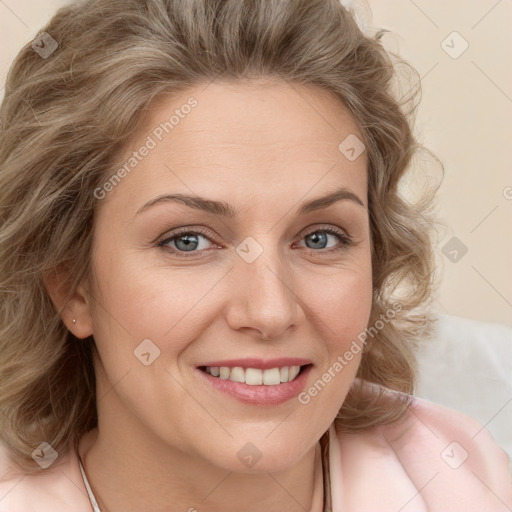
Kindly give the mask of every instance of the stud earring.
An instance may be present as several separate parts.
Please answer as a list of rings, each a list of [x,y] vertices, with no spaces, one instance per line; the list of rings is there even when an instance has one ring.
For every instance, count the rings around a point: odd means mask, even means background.
[[[73,319],[72,322],[74,324],[76,324],[76,319]]]

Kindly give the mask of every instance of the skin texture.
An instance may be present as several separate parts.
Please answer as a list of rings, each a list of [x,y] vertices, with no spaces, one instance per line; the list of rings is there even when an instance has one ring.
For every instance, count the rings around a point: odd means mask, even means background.
[[[280,405],[261,406],[242,403],[198,379],[196,366],[208,361],[248,357],[303,357],[314,363],[305,390],[317,381],[368,325],[372,296],[371,251],[367,196],[367,153],[350,162],[337,147],[351,133],[363,139],[343,103],[321,89],[278,81],[261,80],[248,82],[216,82],[195,87],[182,93],[157,97],[126,149],[127,157],[144,144],[148,135],[192,96],[199,102],[99,204],[94,231],[93,260],[94,275],[79,287],[62,314],[65,324],[81,339],[93,334],[101,357],[96,362],[99,429],[88,434],[80,447],[89,481],[103,511],[129,510],[179,510],[218,511],[317,511],[312,501],[316,445],[337,414],[354,379],[361,357],[359,353],[305,406],[296,397]],[[136,214],[145,203],[167,192],[195,195],[229,203],[238,211],[233,219],[189,208],[180,202],[162,202]],[[302,203],[328,194],[341,187],[349,188],[365,205],[343,199],[322,210],[301,215],[296,212]],[[183,237],[167,243],[167,250],[156,245],[184,226],[194,232],[203,227],[207,238],[200,234],[192,252],[184,250]],[[133,352],[147,338],[159,348],[161,354],[146,367]],[[248,237],[255,239],[264,252],[250,264],[235,250]],[[236,453],[250,441],[262,455],[251,469],[242,463]],[[335,226],[353,239],[346,248],[338,238],[321,230]],[[48,286],[54,302],[59,303],[56,287]],[[310,233],[327,236],[315,241]]]

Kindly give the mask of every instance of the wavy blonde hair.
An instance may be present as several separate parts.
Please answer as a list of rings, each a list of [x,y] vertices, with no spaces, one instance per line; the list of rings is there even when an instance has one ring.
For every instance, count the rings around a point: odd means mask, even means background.
[[[142,114],[159,94],[182,90],[219,77],[232,80],[266,77],[315,86],[334,93],[349,108],[363,135],[368,157],[368,195],[372,244],[373,302],[369,327],[380,321],[398,299],[401,307],[366,343],[357,377],[411,395],[415,378],[414,346],[420,336],[429,335],[435,320],[428,306],[434,287],[432,229],[435,222],[431,211],[435,190],[424,194],[417,202],[408,203],[397,189],[417,150],[424,149],[413,137],[412,128],[420,88],[419,81],[400,99],[394,91],[398,74],[394,61],[418,75],[410,65],[382,47],[382,32],[366,36],[338,0],[98,0],[77,2],[61,8],[41,31],[49,34],[59,45],[51,55],[40,56],[29,42],[20,50],[9,71],[0,112],[0,377],[0,438],[19,465],[31,473],[41,469],[31,457],[32,450],[46,440],[59,454],[97,424],[93,337],[81,341],[68,331],[47,292],[43,277],[63,267],[73,288],[90,275],[95,210],[98,202],[93,191],[112,175],[113,164],[140,123]],[[399,399],[393,407],[366,397],[353,386],[336,418],[337,428],[353,431],[400,418],[409,401]],[[397,299],[397,285],[405,286],[407,293]]]

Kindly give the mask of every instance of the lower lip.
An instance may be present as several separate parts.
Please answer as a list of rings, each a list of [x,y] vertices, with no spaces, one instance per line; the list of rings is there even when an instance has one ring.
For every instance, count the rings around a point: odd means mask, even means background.
[[[243,402],[255,405],[277,405],[285,402],[295,397],[304,389],[309,372],[311,371],[312,365],[307,365],[293,381],[276,385],[250,385],[243,383],[230,381],[229,379],[222,379],[219,377],[215,377],[204,371],[197,369],[197,370],[207,382],[217,389]]]

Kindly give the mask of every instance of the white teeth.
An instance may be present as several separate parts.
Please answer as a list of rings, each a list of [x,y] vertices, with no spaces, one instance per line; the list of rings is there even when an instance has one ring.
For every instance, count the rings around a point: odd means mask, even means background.
[[[229,376],[230,380],[237,382],[245,382],[244,368],[240,367],[235,367],[231,369],[230,378]]]
[[[263,374],[262,370],[258,369],[251,368],[247,368],[245,372],[245,383],[251,385],[261,385],[262,383]]]
[[[288,379],[291,380],[295,379],[295,378],[298,374],[300,370],[300,367],[298,366],[291,366],[289,372]]]
[[[280,379],[280,369],[278,368],[274,368],[272,369],[267,369],[263,371],[263,384],[266,385],[275,385],[280,384],[281,380]]]
[[[220,377],[221,379],[244,383],[251,385],[276,385],[294,380],[300,372],[300,366],[289,366],[278,368],[267,369],[263,370],[254,368],[249,368],[245,369],[241,367],[211,367],[207,366],[206,372],[216,377]]]

